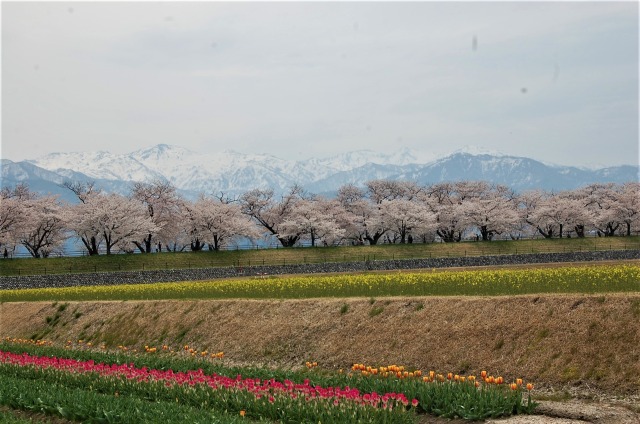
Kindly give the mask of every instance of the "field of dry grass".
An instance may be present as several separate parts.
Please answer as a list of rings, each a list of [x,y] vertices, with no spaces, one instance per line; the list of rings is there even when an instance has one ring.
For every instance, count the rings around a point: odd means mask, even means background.
[[[640,294],[554,295],[499,297],[447,297],[356,299],[159,301],[145,302],[70,302],[60,313],[60,304],[48,302],[0,303],[1,334],[16,337],[40,337],[59,342],[82,339],[98,344],[137,346],[170,344],[175,347],[188,344],[199,348],[225,352],[225,361],[241,364],[259,364],[282,367],[300,367],[308,360],[317,361],[321,366],[333,369],[348,368],[355,362],[381,365],[395,363],[428,370],[449,371],[462,374],[479,373],[482,369],[511,378],[523,377],[548,390],[563,390],[569,387],[594,388],[613,395],[639,394],[640,382]]]

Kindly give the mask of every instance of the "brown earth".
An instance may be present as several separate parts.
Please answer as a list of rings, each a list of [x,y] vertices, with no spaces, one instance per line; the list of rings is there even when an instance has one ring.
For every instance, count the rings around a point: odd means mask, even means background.
[[[210,352],[224,351],[226,364],[247,364],[296,368],[309,360],[331,369],[347,369],[354,363],[377,365],[397,364],[427,370],[477,375],[482,369],[511,381],[518,377],[535,383],[538,396],[543,400],[539,411],[545,416],[517,417],[498,421],[506,424],[579,423],[640,423],[640,294],[608,294],[604,295],[547,295],[500,297],[426,297],[361,299],[147,301],[70,302],[66,305],[48,302],[0,303],[0,336],[47,339],[58,343],[79,339],[116,346],[120,344],[132,347],[171,345],[174,349],[186,344]],[[425,422],[456,422],[425,417]]]

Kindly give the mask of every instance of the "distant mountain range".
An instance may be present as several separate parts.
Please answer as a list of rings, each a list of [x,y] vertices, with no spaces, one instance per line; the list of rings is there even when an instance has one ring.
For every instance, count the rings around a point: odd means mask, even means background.
[[[309,192],[331,196],[335,194],[340,186],[349,183],[360,185],[372,179],[409,180],[424,184],[446,181],[482,180],[506,185],[518,191],[538,188],[555,191],[578,188],[595,182],[611,182],[620,183],[639,180],[639,167],[627,165],[592,170],[573,167],[548,165],[534,159],[495,154],[474,154],[463,151],[426,163],[418,163],[412,152],[404,148],[389,156],[367,150],[351,152],[327,158],[296,161],[289,161],[268,155],[249,155],[231,151],[205,155],[175,146],[161,144],[120,156],[105,151],[84,153],[53,153],[37,159],[15,162],[5,159],[1,160],[2,186],[12,186],[21,182],[27,183],[32,190],[42,193],[58,194],[69,201],[73,199],[71,192],[59,186],[65,181],[94,182],[105,191],[129,194],[133,182],[147,182],[159,179],[170,181],[186,198],[195,199],[199,193],[238,195],[255,188],[270,188],[277,192],[284,192],[294,184],[299,184]]]

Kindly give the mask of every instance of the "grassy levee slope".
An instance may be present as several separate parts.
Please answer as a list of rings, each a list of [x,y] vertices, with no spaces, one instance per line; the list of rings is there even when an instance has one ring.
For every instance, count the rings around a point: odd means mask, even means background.
[[[133,347],[170,345],[177,350],[185,343],[202,350],[225,351],[225,362],[232,364],[260,364],[283,367],[299,367],[306,361],[317,361],[322,367],[346,369],[355,362],[377,365],[400,364],[423,369],[464,374],[478,373],[483,369],[512,378],[520,377],[537,382],[538,387],[587,386],[613,393],[638,393],[640,389],[640,293],[597,295],[529,295],[504,297],[416,297],[279,300],[238,300],[58,302],[6,302],[0,304],[1,336],[45,338],[61,344],[79,339],[113,347],[121,344]]]
[[[329,262],[352,262],[356,261],[448,257],[536,253],[640,249],[640,237],[628,237],[549,239],[506,241],[418,244],[334,247],[238,250],[169,253],[100,255],[96,256],[41,258],[14,258],[0,261],[0,275],[12,276],[17,275],[57,274],[71,273],[128,271],[139,270],[245,266],[258,265],[274,265]]]

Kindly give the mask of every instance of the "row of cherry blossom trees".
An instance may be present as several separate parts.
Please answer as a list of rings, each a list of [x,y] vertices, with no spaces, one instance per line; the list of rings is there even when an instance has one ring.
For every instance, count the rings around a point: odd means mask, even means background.
[[[0,246],[6,253],[21,245],[34,257],[45,257],[62,250],[65,241],[72,237],[80,241],[89,255],[129,252],[220,250],[240,240],[273,239],[286,248],[301,244],[322,245],[430,242],[434,241],[457,242],[469,238],[488,241],[498,236],[516,239],[537,234],[546,238],[583,237],[592,231],[601,236],[630,235],[640,233],[640,183],[610,184],[593,184],[580,189],[557,192],[531,191],[519,194],[504,186],[479,181],[447,182],[423,186],[412,182],[372,180],[362,188],[351,185],[341,187],[336,197],[330,199],[308,193],[296,185],[283,195],[277,197],[272,190],[254,189],[236,198],[202,195],[195,201],[185,200],[168,182],[135,183],[129,196],[102,192],[92,184],[66,183],[65,187],[74,192],[79,202],[72,204],[61,203],[56,197],[37,195],[24,185],[3,189],[0,194]]]

